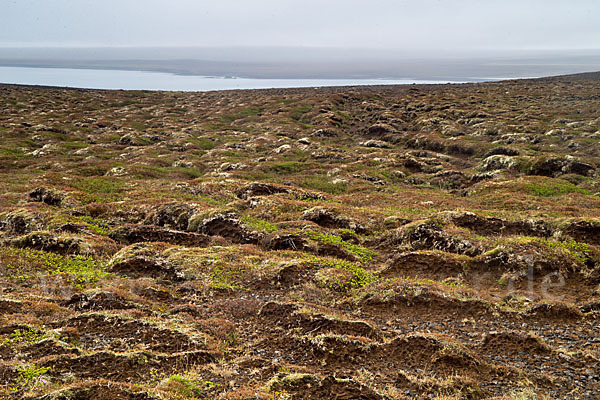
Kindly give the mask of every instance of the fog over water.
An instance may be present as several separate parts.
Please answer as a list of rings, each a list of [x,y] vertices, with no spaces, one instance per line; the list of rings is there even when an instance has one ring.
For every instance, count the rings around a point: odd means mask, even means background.
[[[530,49],[581,49],[598,48],[600,41],[598,22],[600,3],[596,0],[514,0],[492,1],[470,0],[256,0],[250,1],[228,0],[101,0],[3,0],[0,30],[0,46],[11,47],[80,46],[84,47],[107,46],[156,46],[173,47],[188,46],[211,47],[326,47],[421,51],[433,54],[440,51],[458,52],[475,52],[485,50]]]

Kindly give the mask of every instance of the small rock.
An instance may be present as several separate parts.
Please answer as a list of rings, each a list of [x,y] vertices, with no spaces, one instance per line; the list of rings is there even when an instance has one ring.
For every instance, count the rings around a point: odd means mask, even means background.
[[[320,129],[312,133],[311,136],[320,137],[334,137],[338,136],[337,132],[331,129],[323,128],[325,129]]]
[[[390,149],[392,146],[388,143],[384,141],[371,139],[364,142],[361,142],[360,145],[364,147],[375,148]]]
[[[127,174],[127,172],[125,168],[123,167],[113,167],[115,168],[111,168],[105,175],[106,176],[123,176]]]
[[[194,166],[193,162],[189,161],[181,160],[177,160],[179,161],[175,161],[172,165],[174,167],[189,168],[193,168]]]
[[[287,144],[285,144],[273,150],[274,153],[279,154],[287,152],[291,150],[291,146]]]
[[[512,168],[517,165],[517,161],[511,156],[496,154],[497,155],[492,155],[484,159],[481,164],[480,168],[485,171],[504,170]]]

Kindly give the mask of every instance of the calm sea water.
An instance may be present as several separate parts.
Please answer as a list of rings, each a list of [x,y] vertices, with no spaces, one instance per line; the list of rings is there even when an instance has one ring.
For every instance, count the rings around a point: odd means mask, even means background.
[[[436,81],[401,79],[258,79],[173,75],[169,73],[136,71],[104,70],[51,68],[0,67],[0,83],[4,83],[84,88],[108,89],[145,90],[189,91],[204,91],[238,89],[286,88],[299,87],[340,86],[427,83],[449,83],[445,81]]]

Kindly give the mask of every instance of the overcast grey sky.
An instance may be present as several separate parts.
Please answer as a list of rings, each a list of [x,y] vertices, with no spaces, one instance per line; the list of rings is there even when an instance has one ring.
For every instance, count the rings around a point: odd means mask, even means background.
[[[538,48],[543,49],[583,49],[600,47],[600,0],[315,0],[0,0],[0,46],[304,46],[415,49],[444,49],[448,50]]]

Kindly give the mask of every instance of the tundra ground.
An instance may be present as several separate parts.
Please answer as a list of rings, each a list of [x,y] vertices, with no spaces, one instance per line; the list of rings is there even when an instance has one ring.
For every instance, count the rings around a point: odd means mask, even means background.
[[[2,85],[0,94],[0,397],[11,399],[491,399],[597,399],[600,395],[600,173],[600,73],[561,77],[462,85],[354,87],[193,93],[83,90]]]

